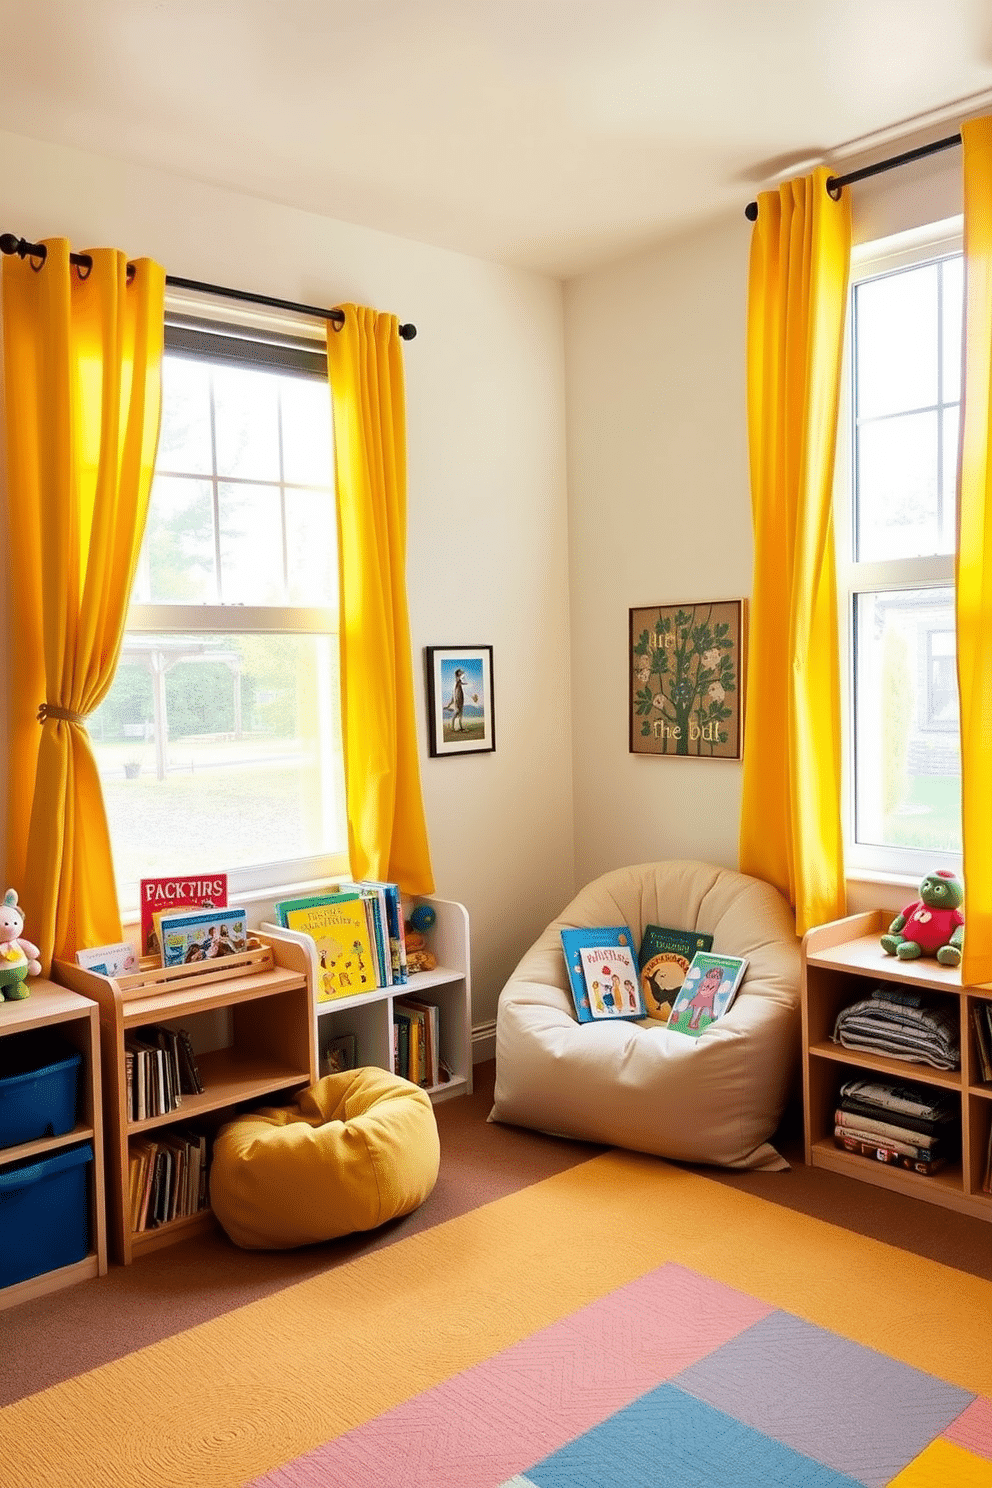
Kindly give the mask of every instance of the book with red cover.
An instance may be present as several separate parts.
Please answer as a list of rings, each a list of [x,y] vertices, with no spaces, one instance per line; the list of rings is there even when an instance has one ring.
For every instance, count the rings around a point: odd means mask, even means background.
[[[162,958],[154,921],[154,914],[186,909],[226,907],[228,890],[226,873],[161,877],[140,880],[140,956]]]
[[[946,1158],[940,1156],[925,1160],[900,1152],[894,1147],[879,1143],[865,1141],[849,1135],[845,1128],[837,1127],[835,1131],[835,1144],[845,1150],[859,1154],[879,1162],[904,1168],[927,1176],[937,1172],[945,1165]]]

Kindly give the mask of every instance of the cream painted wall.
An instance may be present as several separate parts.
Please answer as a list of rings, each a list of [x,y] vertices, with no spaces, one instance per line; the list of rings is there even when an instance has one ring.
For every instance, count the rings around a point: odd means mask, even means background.
[[[410,456],[410,597],[415,666],[427,644],[493,643],[497,751],[495,755],[421,761],[439,894],[465,901],[472,915],[476,1025],[492,1020],[499,989],[520,953],[581,882],[618,864],[680,854],[736,867],[740,790],[739,763],[631,757],[627,747],[627,631],[630,606],[748,595],[751,581],[751,538],[743,380],[748,226],[742,213],[570,282],[563,290],[551,280],[154,172],[0,133],[1,229],[33,237],[66,233],[78,247],[107,242],[158,258],[172,273],[322,305],[349,298],[391,309],[420,328],[406,352]],[[860,242],[960,211],[958,152],[855,187],[855,239]],[[873,902],[874,888],[859,885],[852,908]],[[9,642],[0,635],[0,707]],[[564,438],[566,399],[569,485],[566,510]],[[887,889],[876,902],[901,902],[902,891]]]
[[[750,589],[751,541],[743,378],[748,225],[742,215],[569,283],[566,288],[566,370],[572,586],[576,871],[580,882],[621,864],[670,857],[695,857],[736,868],[740,786],[739,762],[635,756],[628,752],[627,668],[629,607],[746,596]]]
[[[409,429],[409,590],[424,790],[438,894],[466,903],[472,922],[475,1025],[493,1019],[498,991],[524,948],[573,891],[567,543],[564,438],[562,291],[555,281],[167,175],[0,133],[0,229],[30,238],[66,235],[78,249],[108,243],[158,260],[173,274],[323,306],[350,299],[390,310],[418,325],[418,337],[405,348]],[[494,754],[433,760],[426,756],[422,653],[427,644],[493,644],[497,747]],[[13,638],[0,634],[0,657],[6,662]]]
[[[744,194],[740,213],[569,282],[566,287],[566,394],[569,474],[576,865],[579,884],[615,866],[662,857],[694,857],[737,868],[741,767],[738,763],[638,756],[628,753],[627,696],[628,611],[632,606],[750,596],[752,549],[745,404],[746,281],[751,229],[743,214]],[[960,213],[960,151],[954,150],[852,187],[854,241],[859,244]],[[852,883],[851,910],[903,903],[903,888],[896,884]]]

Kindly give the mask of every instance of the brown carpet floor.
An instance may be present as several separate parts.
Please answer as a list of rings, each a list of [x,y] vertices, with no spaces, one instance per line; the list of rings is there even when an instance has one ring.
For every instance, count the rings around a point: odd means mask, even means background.
[[[108,1275],[0,1312],[0,1406],[302,1280],[525,1187],[597,1155],[604,1149],[488,1122],[496,1067],[492,1061],[475,1067],[475,1093],[437,1107],[442,1156],[440,1176],[431,1197],[414,1213],[371,1233],[290,1252],[241,1252],[218,1230],[144,1256],[128,1267],[112,1266]],[[793,1166],[783,1173],[733,1173],[705,1167],[694,1168],[700,1175],[992,1281],[992,1225],[803,1164],[801,1127],[795,1110],[789,1112],[775,1142]]]

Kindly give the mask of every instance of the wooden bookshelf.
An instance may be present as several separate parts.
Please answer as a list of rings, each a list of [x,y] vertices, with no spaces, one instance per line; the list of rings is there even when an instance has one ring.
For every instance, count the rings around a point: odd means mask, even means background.
[[[245,1106],[267,1100],[279,1105],[316,1079],[317,1062],[309,986],[309,962],[299,946],[262,937],[262,948],[225,958],[206,972],[202,963],[167,968],[143,966],[137,973],[108,978],[66,962],[55,962],[52,973],[63,984],[98,1004],[103,1067],[107,1193],[111,1247],[114,1257],[126,1265],[141,1253],[172,1243],[213,1223],[209,1208],[146,1231],[131,1232],[129,1214],[129,1145],[132,1138],[187,1125],[215,1127]],[[216,1046],[196,1055],[204,1093],[184,1096],[178,1109],[136,1121],[128,1112],[124,1036],[143,1027],[162,1024],[189,1029],[195,1045],[205,1029]]]
[[[992,1137],[992,1083],[982,1081],[972,1018],[972,1005],[992,999],[992,985],[962,986],[959,968],[944,967],[931,957],[906,962],[884,954],[879,940],[899,911],[870,911],[809,930],[803,942],[802,991],[802,1039],[806,1162],[992,1222],[992,1196],[982,1191]],[[860,1076],[882,1076],[954,1093],[960,1105],[960,1155],[933,1175],[919,1174],[840,1149],[834,1142],[834,1115],[841,1083]],[[831,1038],[838,1012],[871,994],[872,985],[887,982],[922,991],[953,1008],[960,1023],[961,1068],[951,1071],[844,1047]]]
[[[66,1148],[90,1142],[94,1160],[88,1165],[89,1253],[81,1260],[0,1289],[0,1309],[105,1273],[107,1269],[107,1235],[104,1174],[103,1115],[97,1005],[93,1001],[41,977],[29,979],[30,996],[25,1000],[0,1003],[0,1038],[32,1030],[52,1030],[80,1051],[82,1058],[78,1080],[78,1116],[74,1128],[64,1135],[42,1138],[0,1150],[0,1169],[19,1160],[44,1158]]]

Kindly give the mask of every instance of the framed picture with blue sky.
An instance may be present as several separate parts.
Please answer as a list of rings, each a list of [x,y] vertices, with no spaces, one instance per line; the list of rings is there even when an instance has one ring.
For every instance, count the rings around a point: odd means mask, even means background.
[[[429,746],[431,757],[495,751],[492,646],[476,646],[425,647],[427,681]]]

